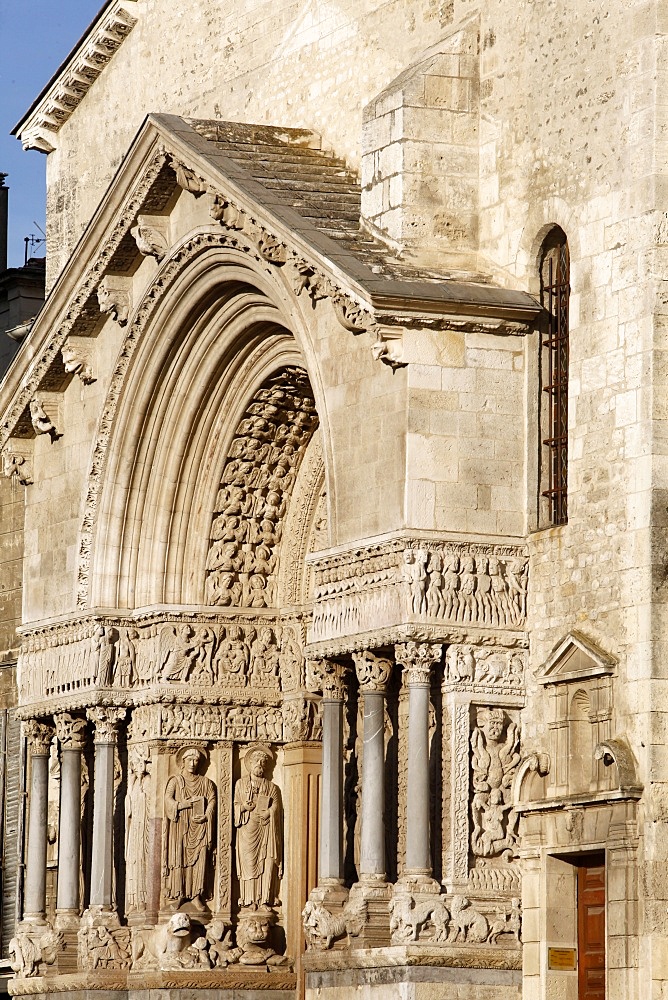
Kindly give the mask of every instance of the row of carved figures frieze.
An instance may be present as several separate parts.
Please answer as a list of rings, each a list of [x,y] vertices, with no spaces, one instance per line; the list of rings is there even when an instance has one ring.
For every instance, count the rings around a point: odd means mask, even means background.
[[[394,551],[381,555],[374,553],[367,563],[363,558],[350,565],[330,567],[316,565],[312,641],[316,642],[359,629],[391,624],[399,616],[409,615],[473,625],[518,629],[525,625],[528,572],[528,558],[521,552],[499,554],[490,546],[445,545],[428,547],[415,543],[398,552]]]
[[[521,903],[518,896],[500,905],[484,905],[460,895],[448,896],[436,893],[412,893],[409,888],[398,887],[389,903],[391,940],[393,944],[410,944],[418,942],[433,945],[485,945],[515,947],[521,943]],[[348,945],[354,946],[367,921],[367,904],[361,896],[352,893],[342,910],[332,912],[323,903],[313,900],[306,903],[302,916],[308,950],[328,950],[339,940],[346,938]]]
[[[139,707],[134,710],[128,736],[133,742],[161,738],[175,739],[184,738],[211,740],[286,742],[305,740],[319,740],[321,733],[320,701],[299,693],[284,700],[280,706],[238,704],[230,705],[194,705],[178,703]]]
[[[193,624],[181,622],[134,626],[93,623],[72,629],[66,638],[57,634],[38,634],[25,638],[21,655],[20,683],[22,700],[68,695],[94,688],[117,688],[135,690],[161,684],[207,689],[222,683],[237,688],[297,690],[303,685],[304,664],[298,628],[289,626],[230,624]]]

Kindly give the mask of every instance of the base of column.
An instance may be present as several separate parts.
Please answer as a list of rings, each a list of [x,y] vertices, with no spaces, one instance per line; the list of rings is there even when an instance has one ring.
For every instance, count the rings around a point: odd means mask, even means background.
[[[358,948],[369,948],[384,947],[390,944],[390,916],[389,905],[392,898],[392,886],[386,882],[382,876],[365,876],[350,889],[348,907],[350,911],[364,913],[364,921],[351,946]]]
[[[78,969],[78,932],[80,928],[80,915],[73,911],[57,911],[54,927],[60,938],[61,944],[49,975],[69,974],[76,973]]]

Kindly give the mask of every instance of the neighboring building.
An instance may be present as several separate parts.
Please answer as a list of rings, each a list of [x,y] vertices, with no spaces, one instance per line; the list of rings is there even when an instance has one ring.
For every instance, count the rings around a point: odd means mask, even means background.
[[[25,146],[48,153],[47,301],[0,388],[3,469],[25,500],[18,699],[26,756],[25,868],[17,873],[21,922],[12,940],[13,994],[170,991],[170,996],[249,997],[624,1000],[662,996],[668,988],[668,836],[666,724],[666,296],[668,225],[664,201],[666,16],[659,2],[562,3],[368,0],[364,3],[111,0],[16,129]]]

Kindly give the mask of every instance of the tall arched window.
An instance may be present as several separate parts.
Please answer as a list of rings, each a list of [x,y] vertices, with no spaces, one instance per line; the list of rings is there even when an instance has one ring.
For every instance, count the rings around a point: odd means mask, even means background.
[[[542,400],[541,407],[541,434],[543,458],[541,465],[541,494],[545,501],[545,521],[553,526],[567,523],[568,443],[568,399],[570,262],[567,238],[561,227],[554,227],[548,234],[542,246],[540,262],[541,300],[547,315],[547,322],[541,345]]]

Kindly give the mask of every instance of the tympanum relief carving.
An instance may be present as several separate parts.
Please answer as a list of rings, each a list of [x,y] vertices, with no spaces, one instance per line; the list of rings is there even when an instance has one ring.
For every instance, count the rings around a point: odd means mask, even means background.
[[[216,503],[207,559],[206,600],[211,605],[259,608],[271,607],[275,602],[275,578],[284,518],[299,466],[318,420],[307,374],[298,368],[284,368],[266,381],[247,406],[229,450]]]

